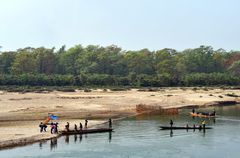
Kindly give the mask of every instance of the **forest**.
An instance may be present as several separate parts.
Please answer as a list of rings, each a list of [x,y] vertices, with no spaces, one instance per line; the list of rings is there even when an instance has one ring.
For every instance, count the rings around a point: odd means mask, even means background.
[[[105,47],[97,45],[89,45],[85,47],[81,45],[77,45],[68,49],[64,45],[59,49],[42,47],[38,48],[29,47],[12,51],[0,51],[0,86],[7,86],[13,85],[22,86],[109,86],[149,87],[184,86],[223,86],[221,85],[235,86],[240,85],[240,51],[226,51],[223,49],[214,50],[211,46],[201,46],[197,48],[189,49],[178,51],[174,49],[166,48],[161,50],[151,51],[147,49],[143,49],[135,51],[127,50],[123,50],[119,47],[115,45],[111,45]]]

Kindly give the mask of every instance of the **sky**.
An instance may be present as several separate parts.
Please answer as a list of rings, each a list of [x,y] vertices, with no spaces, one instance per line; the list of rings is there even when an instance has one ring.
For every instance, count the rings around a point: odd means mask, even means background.
[[[55,47],[58,48],[65,44],[68,48],[78,44],[85,46],[92,44],[97,45],[106,46],[114,44],[125,50],[137,50],[147,48],[150,50],[157,50],[165,48],[173,48],[179,50],[183,50],[189,48],[195,48],[201,45],[210,45],[215,49],[222,48],[228,50],[240,50],[240,0],[0,0],[0,41],[1,51],[7,51],[30,46],[33,47],[39,47],[43,46],[49,48]]]

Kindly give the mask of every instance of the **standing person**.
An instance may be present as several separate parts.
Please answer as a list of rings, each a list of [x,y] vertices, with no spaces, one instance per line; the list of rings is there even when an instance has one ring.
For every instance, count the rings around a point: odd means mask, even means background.
[[[55,126],[55,133],[58,133],[58,123],[56,121]]]
[[[193,107],[192,111],[193,115],[195,113],[195,109]]]
[[[205,119],[203,122],[202,120],[202,123],[201,123],[204,130],[206,125]]]
[[[214,109],[211,115],[214,116],[216,115],[216,113],[215,109]]]
[[[76,132],[77,130],[77,125],[75,123],[74,128]]]
[[[81,131],[83,127],[81,122],[79,127]]]
[[[52,121],[51,126],[51,134],[55,133],[54,132],[54,127],[55,129],[54,124]]]
[[[193,126],[194,130],[196,127],[195,123]]]
[[[68,132],[69,131],[69,127],[70,125],[68,121],[66,126],[65,124],[65,128]]]
[[[108,123],[109,121],[109,128],[113,127],[112,126],[112,121],[110,117]]]
[[[173,120],[171,118],[170,123],[171,128],[173,125]]]
[[[43,131],[43,126],[44,126],[42,122],[39,124],[40,130],[41,134]]]
[[[45,133],[46,131],[47,125],[45,124],[43,124],[43,129]]]
[[[88,121],[89,120],[85,119],[85,128],[87,128]]]

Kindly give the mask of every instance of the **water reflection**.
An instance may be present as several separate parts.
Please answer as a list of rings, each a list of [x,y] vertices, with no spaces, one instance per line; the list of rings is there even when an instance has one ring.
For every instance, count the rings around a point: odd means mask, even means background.
[[[170,137],[173,137],[173,130],[170,130]]]
[[[54,138],[50,140],[50,149],[53,150],[55,148],[57,148],[57,138]]]
[[[109,138],[108,136],[109,142],[110,143],[112,139],[112,132],[109,132]]]
[[[75,133],[74,137],[74,141],[76,144],[77,140],[77,135]]]
[[[67,135],[63,136],[64,137],[63,139],[65,142],[65,144],[69,144],[70,141],[74,141],[72,142],[77,143],[77,142],[81,143],[83,139],[83,134],[77,134],[73,135],[69,135],[71,136]],[[51,138],[49,142],[50,144],[50,149],[52,150],[56,148],[57,148],[58,138],[52,138],[52,140]],[[112,139],[112,132],[109,132],[108,135],[108,142],[111,143]],[[46,141],[42,141],[40,142],[39,143],[39,148],[41,149],[43,148],[43,144],[45,144],[48,142]],[[88,139],[89,135],[88,137],[88,134],[84,134],[84,138],[87,139]]]
[[[197,130],[203,134],[203,136],[204,138],[207,130],[206,129],[187,129],[185,130],[181,130],[179,131],[185,131],[187,133],[190,131],[188,130],[192,131],[191,130],[193,131],[193,133]],[[174,131],[173,133],[174,129],[173,131],[171,128],[169,136],[172,137],[174,136]],[[177,130],[176,129],[175,133],[177,133],[179,130]],[[179,133],[183,134],[181,132]],[[178,135],[175,135],[175,137],[176,136]]]
[[[80,134],[79,138],[79,142],[83,141],[82,140],[82,134]]]
[[[216,118],[206,118],[201,121],[202,122],[204,120],[209,122],[213,122],[214,125],[216,122]],[[202,119],[202,118],[197,117],[193,116],[192,115],[192,119],[196,121],[198,121]]]
[[[69,144],[69,135],[65,135],[65,143],[68,144]]]
[[[46,144],[48,142],[46,141],[42,140],[44,141],[40,141],[39,144],[39,148],[42,149],[43,148],[43,144]]]

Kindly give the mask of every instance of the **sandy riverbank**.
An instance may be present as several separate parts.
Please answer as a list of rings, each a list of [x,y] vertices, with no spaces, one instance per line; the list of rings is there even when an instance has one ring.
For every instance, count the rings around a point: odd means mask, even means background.
[[[109,117],[114,118],[119,118],[137,114],[136,109],[136,105],[142,104],[152,106],[159,106],[163,108],[178,108],[186,106],[197,106],[210,105],[218,101],[239,101],[240,91],[231,89],[216,89],[210,88],[206,89],[186,88],[183,89],[179,88],[163,88],[157,91],[139,91],[136,89],[125,91],[112,91],[94,90],[91,92],[76,91],[78,92],[57,92],[43,93],[24,93],[26,94],[16,93],[0,92],[0,148],[8,146],[23,144],[29,142],[33,142],[44,139],[48,139],[55,136],[50,134],[50,132],[40,134],[39,131],[38,124],[45,119],[48,113],[53,113],[59,116],[60,129],[63,129],[65,122],[69,122],[78,124],[84,121],[80,119],[88,118],[91,126],[106,121]],[[230,96],[232,93],[236,97]]]

